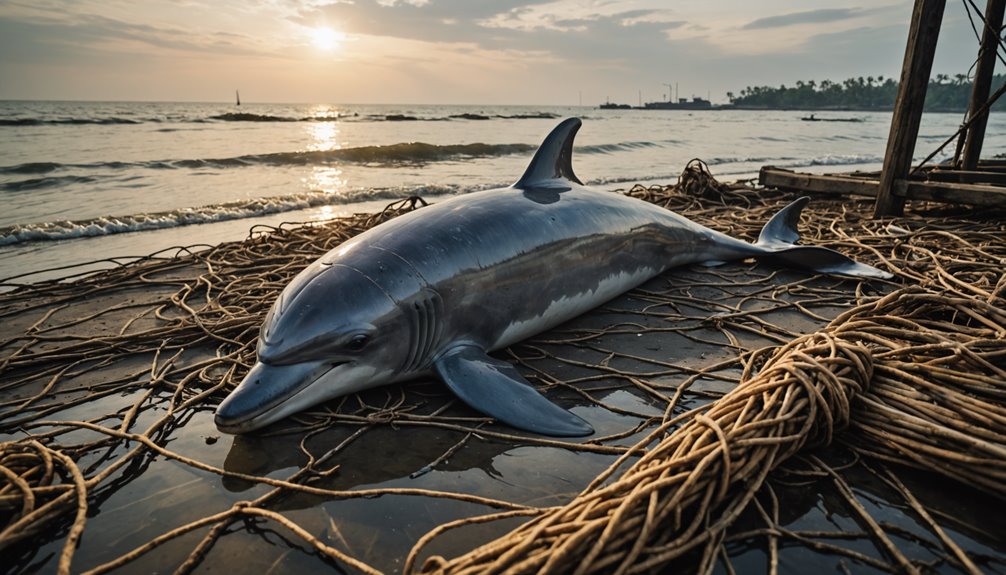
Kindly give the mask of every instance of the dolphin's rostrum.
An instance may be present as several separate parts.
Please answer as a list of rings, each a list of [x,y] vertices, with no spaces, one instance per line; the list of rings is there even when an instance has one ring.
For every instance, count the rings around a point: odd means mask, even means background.
[[[719,262],[755,256],[814,271],[884,279],[891,275],[825,248],[793,245],[799,239],[795,227],[807,198],[797,199],[770,220],[755,245],[734,239],[652,204],[620,194],[588,189],[575,176],[571,163],[573,139],[582,122],[572,117],[559,124],[546,138],[521,179],[510,187],[459,196],[388,221],[340,245],[303,270],[281,293],[264,322],[258,343],[258,362],[217,410],[215,422],[222,431],[240,433],[253,430],[331,398],[424,374],[435,374],[468,405],[509,425],[545,435],[580,436],[594,432],[586,421],[549,401],[532,388],[512,365],[487,354],[567,321],[673,267],[696,262]]]

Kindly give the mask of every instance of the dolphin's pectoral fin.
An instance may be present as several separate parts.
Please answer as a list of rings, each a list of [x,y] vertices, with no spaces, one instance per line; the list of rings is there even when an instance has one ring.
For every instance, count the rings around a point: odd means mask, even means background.
[[[463,346],[451,351],[434,363],[436,372],[452,391],[471,407],[514,427],[549,436],[584,436],[593,433],[593,428],[584,420],[572,413],[554,404],[541,395],[522,377],[514,366],[509,363],[489,357],[483,350],[473,346]]]

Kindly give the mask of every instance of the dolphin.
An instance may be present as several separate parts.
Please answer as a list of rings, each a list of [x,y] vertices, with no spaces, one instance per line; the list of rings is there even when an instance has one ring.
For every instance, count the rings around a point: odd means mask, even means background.
[[[808,198],[801,198],[781,210],[765,226],[755,244],[735,239],[653,204],[621,194],[587,189],[573,172],[571,161],[574,137],[582,121],[570,117],[551,130],[520,179],[509,187],[457,196],[385,222],[341,244],[308,266],[282,291],[264,320],[257,344],[257,363],[216,410],[215,423],[222,432],[247,433],[327,400],[369,388],[426,375],[435,375],[469,406],[510,426],[549,436],[585,436],[594,432],[586,421],[541,396],[511,364],[488,355],[576,317],[674,267],[694,263],[715,263],[755,257],[813,271],[869,278],[888,278],[892,275],[823,247],[793,245],[800,238],[795,226]]]

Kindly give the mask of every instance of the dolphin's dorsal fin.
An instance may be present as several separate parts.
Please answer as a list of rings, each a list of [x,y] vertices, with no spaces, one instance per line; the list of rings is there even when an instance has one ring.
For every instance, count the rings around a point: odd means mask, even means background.
[[[520,374],[512,364],[488,356],[482,349],[472,346],[458,346],[434,362],[435,371],[446,385],[461,399],[470,406],[511,426],[541,434],[555,436],[589,436],[594,430],[588,423],[576,415],[556,405],[538,393]]]
[[[569,118],[558,125],[550,132],[536,152],[524,174],[513,187],[520,188],[531,188],[542,182],[562,178],[582,185],[582,183],[574,174],[571,163],[573,142],[575,135],[582,123],[579,118]]]

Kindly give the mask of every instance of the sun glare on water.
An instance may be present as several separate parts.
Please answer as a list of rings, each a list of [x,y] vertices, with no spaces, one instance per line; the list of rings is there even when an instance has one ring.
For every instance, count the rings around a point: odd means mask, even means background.
[[[328,27],[318,27],[310,30],[311,40],[315,47],[321,50],[327,51],[331,51],[336,49],[344,38],[344,34]]]

